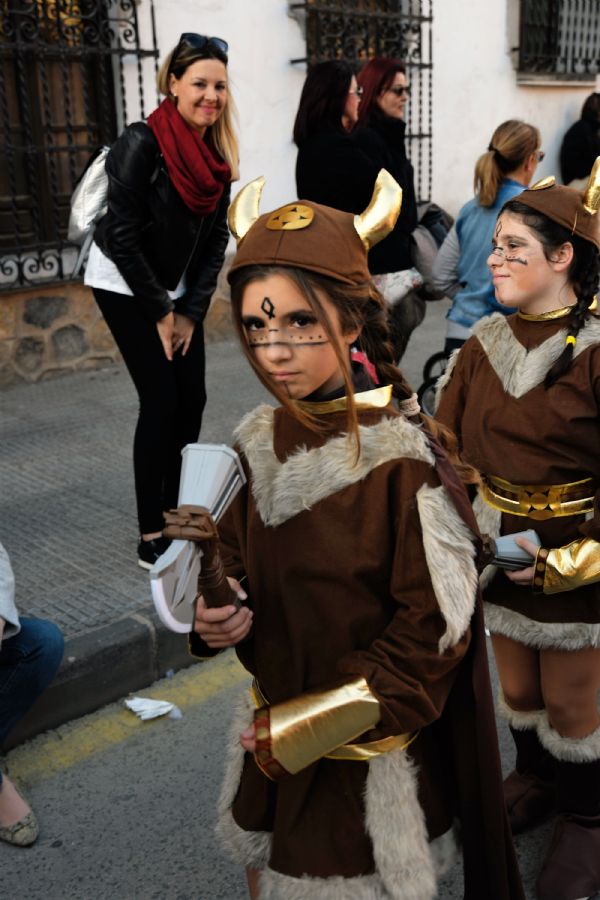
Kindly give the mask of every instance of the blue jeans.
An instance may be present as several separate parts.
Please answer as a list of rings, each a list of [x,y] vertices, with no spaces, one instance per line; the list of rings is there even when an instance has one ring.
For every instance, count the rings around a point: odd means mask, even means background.
[[[20,617],[21,630],[17,635],[3,640],[0,646],[0,748],[12,729],[54,678],[63,656],[64,640],[60,629],[53,623],[46,620]],[[0,771],[0,785],[3,776]]]

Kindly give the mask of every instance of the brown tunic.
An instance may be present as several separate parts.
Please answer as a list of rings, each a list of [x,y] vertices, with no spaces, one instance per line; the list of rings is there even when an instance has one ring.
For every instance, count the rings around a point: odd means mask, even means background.
[[[472,538],[440,484],[433,455],[422,431],[399,417],[393,408],[360,410],[362,470],[354,466],[355,448],[342,433],[346,426],[346,412],[327,415],[328,434],[316,436],[283,410],[261,407],[244,420],[238,431],[240,450],[250,481],[219,526],[224,562],[229,575],[248,576],[244,583],[255,618],[250,639],[236,648],[243,665],[256,677],[269,703],[286,700],[313,688],[325,689],[343,677],[364,676],[381,705],[379,726],[361,737],[366,741],[422,729],[407,753],[421,766],[414,795],[429,841],[449,833],[458,808],[450,761],[449,732],[436,729],[470,641],[469,623],[475,602]],[[324,879],[377,877],[372,835],[366,825],[365,795],[370,763],[323,759],[278,784],[269,781],[246,753],[231,810],[236,827],[246,833],[269,834],[268,868],[285,876]],[[477,851],[474,898],[481,891],[479,878],[498,881],[488,896],[521,897],[519,886],[507,894],[506,879],[517,878],[512,861],[505,863],[502,827],[487,861],[483,848]],[[424,522],[419,497],[423,489],[441,502],[435,521]],[[389,783],[391,811],[409,804],[411,799],[398,794],[399,786]],[[470,746],[459,741],[461,757],[471,760],[471,777],[479,750],[474,739]],[[429,543],[430,560],[426,558],[424,529],[439,538],[439,560]],[[440,595],[439,584],[446,579],[455,606]],[[394,834],[393,840],[410,844],[412,834]],[[488,736],[484,737],[488,759],[496,759]],[[412,875],[418,882],[420,861],[414,858]],[[500,779],[491,794],[500,804]],[[483,679],[485,703],[492,709]],[[466,704],[456,701],[462,716]],[[245,864],[258,865],[248,855]]]
[[[498,315],[482,321],[460,352],[441,395],[437,417],[457,434],[464,458],[486,475],[498,476],[514,484],[564,484],[592,477],[600,483],[600,323],[594,319],[580,333],[572,367],[548,391],[543,387],[544,376],[564,347],[565,319],[533,321],[514,315],[505,319]],[[541,623],[600,623],[600,585],[589,585],[568,592],[545,596],[513,583],[499,570],[484,592],[485,600]],[[583,516],[559,517],[541,521],[502,513],[501,533],[508,534],[533,527],[546,548],[561,547],[584,535],[600,541],[600,491],[596,492],[596,514],[588,520]]]

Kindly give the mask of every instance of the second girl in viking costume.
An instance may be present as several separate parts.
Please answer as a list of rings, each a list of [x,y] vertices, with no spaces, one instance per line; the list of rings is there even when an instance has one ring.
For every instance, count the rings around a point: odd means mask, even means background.
[[[237,428],[237,444],[249,481],[219,526],[226,573],[243,581],[250,609],[198,609],[194,645],[199,656],[235,642],[238,656],[256,680],[234,723],[218,829],[232,856],[247,868],[252,897],[264,900],[429,900],[435,896],[437,877],[453,862],[458,830],[462,835],[467,899],[518,900],[522,895],[505,814],[477,588],[472,514],[462,483],[419,414],[412,392],[394,365],[383,301],[371,285],[366,250],[392,228],[402,199],[397,183],[382,171],[370,208],[361,217],[303,201],[258,217],[259,183],[242,190],[230,212],[230,225],[240,244],[230,271],[233,313],[243,346],[257,375],[282,405],[257,407]],[[376,384],[362,367],[350,364],[350,345],[356,344],[371,362]]]
[[[521,545],[535,557],[534,564],[516,573],[487,571],[484,597],[503,693],[501,703],[517,746],[516,769],[506,781],[506,794],[513,831],[521,831],[554,812],[558,813],[553,840],[537,885],[540,900],[577,900],[600,891],[600,716],[597,706],[600,675],[600,325],[597,308],[600,235],[598,225],[600,157],[585,195],[546,178],[504,205],[497,223],[489,264],[499,302],[519,310],[507,319],[498,313],[480,322],[444,376],[438,418],[457,433],[464,458],[480,470],[484,478],[476,503],[481,532],[511,534],[533,527],[541,540],[541,549],[520,538]]]

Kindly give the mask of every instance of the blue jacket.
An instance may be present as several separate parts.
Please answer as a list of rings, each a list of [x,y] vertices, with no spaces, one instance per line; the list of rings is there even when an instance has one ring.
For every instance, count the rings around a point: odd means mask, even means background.
[[[491,251],[491,245],[497,216],[504,203],[524,191],[524,185],[510,179],[503,179],[494,203],[491,207],[482,207],[475,198],[465,204],[460,211],[456,223],[456,230],[460,247],[460,254],[457,271],[461,287],[454,297],[452,306],[447,317],[463,326],[469,328],[480,319],[498,310],[506,315],[513,313],[514,309],[501,306],[496,300],[490,272],[487,265],[487,259]]]

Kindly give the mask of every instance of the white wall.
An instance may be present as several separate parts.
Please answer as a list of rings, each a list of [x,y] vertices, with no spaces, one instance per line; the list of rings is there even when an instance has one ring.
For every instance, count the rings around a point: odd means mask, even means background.
[[[433,199],[454,214],[472,195],[473,170],[477,157],[485,151],[495,127],[508,118],[520,118],[539,127],[546,156],[535,177],[558,173],[558,153],[563,133],[579,115],[581,104],[595,86],[518,86],[509,50],[516,42],[514,12],[517,0],[433,0]],[[288,0],[155,0],[158,43],[162,58],[174,46],[182,30],[223,37],[230,45],[229,67],[232,89],[239,111],[241,150],[241,177],[238,187],[263,173],[267,178],[262,209],[266,211],[291,200],[295,194],[294,166],[297,151],[290,137],[305,72],[304,64],[290,65],[291,59],[305,56],[305,40],[298,22],[288,14]],[[152,97],[150,84],[147,96]]]
[[[546,157],[536,172],[535,179],[552,174],[560,177],[558,158],[561,141],[565,131],[579,116],[583,100],[596,88],[592,83],[585,86],[522,86],[517,84],[509,49],[516,44],[515,23],[509,17],[512,11],[510,0],[435,0],[434,5],[433,46],[433,199],[455,215],[462,204],[471,198],[474,166],[479,155],[485,151],[497,125],[510,118],[521,119],[539,127]]]

